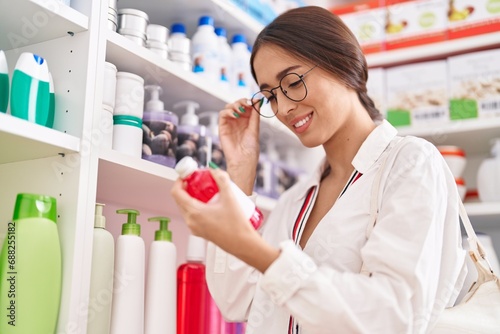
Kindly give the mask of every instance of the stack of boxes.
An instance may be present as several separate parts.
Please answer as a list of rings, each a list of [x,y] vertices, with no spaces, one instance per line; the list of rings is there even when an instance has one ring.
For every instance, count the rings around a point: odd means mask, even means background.
[[[369,53],[443,41],[449,39],[453,39],[500,31],[500,1],[492,0],[363,0],[330,9],[341,18],[357,37],[365,53]]]
[[[396,126],[431,126],[455,120],[477,118],[500,117],[500,49],[496,49],[453,56],[444,59],[397,66],[389,68],[370,68],[367,85],[368,93],[387,120]],[[330,10],[339,16],[353,32],[365,54],[403,48],[500,31],[500,0],[359,0]]]

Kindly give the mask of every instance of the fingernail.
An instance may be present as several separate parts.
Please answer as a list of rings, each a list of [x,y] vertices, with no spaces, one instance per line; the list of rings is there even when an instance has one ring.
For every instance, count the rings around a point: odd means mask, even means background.
[[[259,103],[259,108],[262,107],[264,101],[262,98]]]
[[[240,118],[240,116],[237,112],[233,112],[233,114],[236,118]]]
[[[238,109],[243,113],[245,113],[246,112],[243,106],[240,106]]]

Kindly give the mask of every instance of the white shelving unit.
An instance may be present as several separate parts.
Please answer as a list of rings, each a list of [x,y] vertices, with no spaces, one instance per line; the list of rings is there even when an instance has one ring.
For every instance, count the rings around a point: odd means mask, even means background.
[[[55,0],[19,0],[14,3],[6,1],[0,2],[0,30],[7,33],[0,35],[0,49],[6,50],[11,73],[20,52],[34,52],[46,57],[53,75],[56,91],[56,112],[55,129],[50,129],[0,113],[0,222],[6,222],[10,219],[16,194],[20,192],[41,193],[55,197],[58,202],[58,225],[63,255],[63,288],[57,333],[85,333],[87,321],[85,311],[88,301],[94,208],[96,201],[114,203],[124,207],[136,207],[158,215],[170,216],[174,221],[180,219],[180,214],[170,195],[170,189],[177,176],[173,169],[104,149],[99,147],[104,61],[112,62],[122,71],[129,71],[143,76],[147,83],[160,84],[164,89],[163,99],[167,108],[180,100],[193,99],[200,103],[202,110],[219,110],[234,98],[225,93],[200,81],[194,74],[186,72],[146,49],[107,29],[107,0],[73,0],[70,8]],[[146,1],[118,0],[119,9],[129,7],[143,10],[150,14],[150,22],[168,26],[176,20],[185,23],[191,36],[200,16],[208,14],[215,18],[216,24],[226,26],[230,35],[243,32],[252,43],[262,26],[236,6],[225,0],[196,0]],[[500,119],[465,121],[444,125],[436,129],[400,128],[401,133],[418,135],[440,144],[459,144],[474,154],[485,154],[490,139],[500,134]],[[368,56],[370,67],[387,66],[468,51],[472,49],[494,47],[500,44],[499,32],[474,38],[403,50]],[[490,228],[498,228],[500,217],[500,203],[467,203],[467,209],[472,219]],[[264,140],[272,140],[279,144],[299,147],[298,139],[276,119],[263,120],[262,135]],[[265,212],[273,209],[277,201],[260,197],[257,204]],[[0,243],[5,235],[6,224],[0,223]]]

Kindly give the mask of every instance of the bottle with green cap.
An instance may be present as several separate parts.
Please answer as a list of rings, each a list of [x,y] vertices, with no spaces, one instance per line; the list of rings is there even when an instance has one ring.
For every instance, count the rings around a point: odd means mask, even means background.
[[[155,233],[155,239],[150,245],[147,281],[146,290],[145,324],[145,334],[170,333],[176,333],[176,255],[177,257],[176,247],[172,241],[172,234],[168,227],[170,220],[168,217],[152,217],[147,221],[160,223],[160,227]]]
[[[103,214],[104,204],[96,203],[95,208],[95,214],[93,236],[91,275],[88,316],[87,321],[87,334],[108,334],[110,330],[111,311],[113,287],[114,251],[114,239],[111,233],[105,229],[106,225],[106,219]]]
[[[1,312],[0,333],[18,334],[31,333],[55,333],[57,325],[60,303],[62,275],[62,264],[60,243],[56,221],[57,214],[56,199],[49,196],[36,194],[20,193],[17,197],[12,221],[7,223],[7,234],[5,238],[0,256],[0,306]]]
[[[140,235],[141,227],[137,222],[137,217],[140,213],[136,210],[128,209],[121,209],[116,211],[119,214],[127,214],[127,222],[122,225],[122,233],[117,239],[115,256],[114,279],[111,324],[110,334],[121,334],[125,333],[144,334],[144,305],[145,257],[145,245],[143,240]]]

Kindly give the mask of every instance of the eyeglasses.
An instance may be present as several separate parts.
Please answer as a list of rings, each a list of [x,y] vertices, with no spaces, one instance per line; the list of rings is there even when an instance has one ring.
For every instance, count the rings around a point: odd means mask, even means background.
[[[295,73],[288,73],[281,78],[278,86],[268,90],[266,89],[260,91],[254,94],[251,100],[253,108],[263,117],[270,118],[274,117],[278,111],[278,104],[277,97],[274,91],[279,88],[284,95],[290,100],[295,102],[299,102],[305,99],[308,93],[304,78],[307,74],[317,67],[317,64],[302,75]]]

